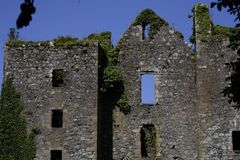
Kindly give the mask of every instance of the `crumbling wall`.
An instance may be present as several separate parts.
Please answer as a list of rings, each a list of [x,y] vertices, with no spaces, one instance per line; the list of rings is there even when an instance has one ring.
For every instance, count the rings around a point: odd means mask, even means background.
[[[97,149],[97,125],[98,91],[98,43],[93,41],[82,42],[71,39],[67,41],[63,37],[54,41],[40,42],[9,41],[5,46],[4,69],[4,73],[5,77],[12,77],[15,87],[20,94],[25,108],[23,114],[28,123],[29,127],[34,126],[38,127],[40,134],[37,135],[36,140],[37,149],[36,160],[46,160],[50,159],[50,150],[62,150],[62,157],[64,160],[73,159],[96,159]],[[52,109],[63,109],[63,126],[60,128],[52,128],[51,123]],[[62,69],[64,73],[64,82],[61,87],[52,87],[52,73],[54,69]]]
[[[196,62],[197,66],[196,80],[197,94],[197,103],[198,128],[197,132],[198,150],[198,159],[238,159],[239,153],[232,148],[232,130],[239,130],[239,112],[233,108],[231,104],[228,103],[228,99],[224,97],[223,90],[229,83],[225,80],[230,73],[230,69],[225,65],[237,58],[236,55],[228,46],[230,42],[228,35],[221,32],[219,26],[213,26],[208,13],[208,5],[196,5],[193,10],[195,14],[195,30],[197,58]]]
[[[222,92],[227,85],[226,78],[231,71],[224,65],[236,59],[236,53],[228,48],[230,31],[232,30],[213,25],[208,14],[208,7],[204,5],[198,5],[193,9],[194,15],[194,31],[191,41],[195,43],[196,52],[192,51],[182,40],[182,34],[169,27],[166,22],[149,9],[144,10],[131,25],[115,48],[111,44],[111,33],[104,33],[99,35],[93,34],[83,41],[72,38],[60,38],[53,41],[35,42],[9,41],[5,46],[4,69],[5,78],[11,77],[17,90],[20,94],[25,108],[23,115],[27,120],[29,128],[34,128],[38,131],[37,140],[37,152],[36,159],[50,159],[51,149],[57,152],[62,149],[62,156],[64,160],[73,159],[187,159],[239,159],[239,150],[233,150],[233,142],[232,131],[240,131],[239,115],[237,111],[233,109]],[[153,104],[143,104],[141,100],[141,75],[150,73],[154,75],[155,95]],[[59,109],[63,111],[63,126],[59,128],[52,128],[51,123],[51,117],[53,109]],[[53,72],[56,69],[64,72],[56,77],[59,84],[52,84]],[[148,25],[150,29],[148,36],[145,31]],[[98,40],[99,44],[91,40]]]
[[[131,109],[129,114],[124,115],[116,108],[113,114],[114,125],[113,136],[113,159],[120,159],[122,158],[139,159],[143,158],[141,151],[141,127],[148,124],[156,126],[156,151],[155,158],[164,159],[182,158],[183,159],[191,159],[196,156],[195,139],[195,133],[192,131],[196,124],[195,115],[194,100],[195,82],[194,78],[195,74],[191,57],[192,51],[184,43],[177,33],[165,23],[159,27],[153,36],[147,39],[142,38],[144,25],[134,25],[129,28],[120,41],[119,46],[120,50],[119,55],[120,63],[119,65],[122,71],[126,93]],[[140,78],[142,74],[150,72],[155,75],[155,103],[150,105],[145,104],[141,104],[141,86]]]

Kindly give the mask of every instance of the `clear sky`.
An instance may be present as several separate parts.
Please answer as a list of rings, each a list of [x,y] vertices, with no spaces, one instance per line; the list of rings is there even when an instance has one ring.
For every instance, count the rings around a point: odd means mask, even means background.
[[[203,3],[210,4],[211,0],[35,0],[35,6],[37,10],[35,14],[33,14],[33,19],[28,27],[18,30],[20,34],[20,39],[36,41],[39,40],[49,40],[62,35],[66,35],[81,38],[85,37],[90,34],[105,31],[112,31],[112,40],[115,45],[122,35],[130,25],[137,15],[144,9],[149,8],[156,12],[157,14],[168,22],[170,26],[183,33],[187,42],[192,32],[192,20],[187,17],[191,14],[191,10],[194,4],[199,3]],[[4,57],[3,47],[7,39],[7,33],[9,32],[9,28],[16,27],[16,20],[20,12],[20,4],[25,0],[1,0],[0,5],[0,47],[0,83],[2,83],[3,67],[3,55]],[[215,9],[211,9],[210,14],[214,23],[231,27],[234,27],[234,18],[224,11],[225,12],[219,12]]]

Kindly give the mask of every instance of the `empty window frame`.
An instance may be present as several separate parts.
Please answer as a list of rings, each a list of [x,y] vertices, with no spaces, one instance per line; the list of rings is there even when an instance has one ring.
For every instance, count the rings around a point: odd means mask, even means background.
[[[151,28],[150,24],[147,24],[143,25],[143,39],[149,39],[150,35],[150,32]]]
[[[153,74],[149,74],[150,73],[146,74],[142,74],[141,77],[141,103],[144,104],[154,104],[155,102],[155,75]]]
[[[55,128],[61,128],[63,125],[63,110],[52,110],[52,127]]]
[[[240,131],[232,131],[232,138],[233,150],[237,150],[240,151]]]
[[[62,150],[51,150],[51,160],[62,160]]]
[[[140,132],[141,136],[141,153],[142,157],[146,157],[148,158],[155,159],[156,153],[156,130],[154,126],[155,125],[150,124],[147,124],[143,125]]]
[[[52,73],[52,86],[55,87],[62,87],[64,84],[64,77],[65,77],[63,69],[54,69]]]

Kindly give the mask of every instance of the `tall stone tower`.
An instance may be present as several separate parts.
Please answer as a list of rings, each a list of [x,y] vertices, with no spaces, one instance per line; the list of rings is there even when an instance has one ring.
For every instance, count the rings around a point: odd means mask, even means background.
[[[85,42],[76,44],[69,49],[63,46],[54,46],[54,42],[23,42],[18,41],[14,42],[9,42],[5,47],[4,70],[5,77],[12,77],[15,86],[20,95],[25,108],[23,114],[26,118],[29,128],[34,127],[39,127],[40,134],[36,136],[36,145],[37,149],[36,160],[42,160],[59,159],[68,160],[91,159],[96,159],[97,155],[97,134],[98,94],[99,90],[98,85],[98,65],[99,47],[97,42]]]

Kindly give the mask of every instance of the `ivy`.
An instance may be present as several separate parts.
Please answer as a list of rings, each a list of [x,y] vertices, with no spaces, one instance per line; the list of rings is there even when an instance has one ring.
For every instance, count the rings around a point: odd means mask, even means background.
[[[99,34],[91,34],[86,38],[83,40],[97,40],[100,44],[103,49],[107,52],[108,52],[108,50],[112,48],[111,41],[111,32],[103,32]]]
[[[240,27],[232,28],[220,26],[218,25],[214,26],[210,23],[212,23],[208,14],[208,9],[207,5],[198,5],[194,7],[193,11],[196,15],[192,18],[194,22],[197,17],[197,21],[196,26],[193,27],[193,34],[190,38],[190,42],[194,43],[196,42],[195,33],[196,32],[195,28],[197,28],[197,33],[201,36],[200,39],[207,42],[216,41],[222,41],[225,37],[226,39],[227,37],[230,42],[229,48],[234,49],[232,50],[237,51],[238,57],[240,54],[240,48],[239,50],[240,42]],[[240,93],[239,89],[240,85],[239,81],[240,81],[239,75],[240,75],[239,71],[240,69],[240,59],[239,56],[236,60],[229,63],[225,63],[227,64],[225,65],[231,69],[231,75],[226,78],[228,85],[223,89],[222,93],[223,93],[225,97],[228,97],[228,101],[230,104],[233,103],[233,107],[237,109],[240,109],[240,99],[239,97]],[[219,8],[220,11],[223,4],[219,2],[220,3],[212,3],[212,7],[217,4],[218,10]],[[211,29],[210,27],[209,25],[211,25]]]
[[[126,94],[122,94],[121,98],[117,101],[117,106],[119,107],[120,111],[122,111],[125,115],[129,113],[130,113],[131,107],[129,104],[129,102]]]
[[[20,96],[16,92],[14,87],[12,83],[12,80],[7,78],[4,83],[2,89],[2,91],[0,103],[0,144],[0,160],[32,160],[34,157],[36,152],[36,148],[34,140],[35,134],[32,132],[28,133],[25,120],[24,119],[21,115],[22,109],[23,111],[23,106],[20,101]]]
[[[194,28],[192,36],[190,38],[190,42],[195,43],[195,37],[196,31],[201,36],[201,40],[206,41],[210,40],[209,39],[209,34],[210,36],[212,22],[209,16],[208,6],[206,5],[199,4],[194,7],[192,11],[194,15],[194,21],[197,20],[197,26],[194,26]],[[197,30],[195,30],[195,27],[197,27]]]
[[[103,77],[104,85],[105,89],[117,89],[121,86],[120,83],[122,83],[123,80],[122,77],[120,70],[115,66],[110,65],[106,67],[104,71]]]
[[[216,40],[216,39],[229,38],[231,45],[238,45],[239,47],[240,43],[240,39],[238,38],[236,38],[238,33],[239,31],[240,33],[240,27],[235,28],[231,28],[218,25],[212,27],[212,39]]]
[[[157,14],[150,9],[145,9],[145,11],[144,9],[132,24],[132,26],[141,25],[144,27],[149,24],[150,26],[150,30],[149,37],[152,38],[153,38],[153,37],[159,30],[162,26],[168,26],[168,24],[165,20],[161,19]]]
[[[103,81],[102,88],[103,94],[110,95],[116,95],[114,96],[118,98],[112,103],[120,108],[120,109],[124,114],[128,114],[130,111],[130,107],[128,104],[128,100],[126,94],[124,90],[124,83],[121,71],[118,66],[119,58],[119,50],[120,46],[118,46],[114,48],[113,47],[111,43],[111,33],[109,32],[103,32],[99,34],[92,34],[88,36],[85,40],[96,40],[100,43],[100,48],[103,52],[103,56],[105,56],[105,58],[104,63],[102,67],[103,73]],[[105,100],[108,101],[110,100]]]
[[[194,7],[192,11],[193,12],[195,16],[193,16],[193,21],[197,20],[196,24],[197,26],[193,26],[193,33],[191,37],[189,38],[190,42],[195,43],[196,39],[195,34],[196,34],[196,30],[195,28],[197,27],[197,35],[198,33],[201,37],[201,40],[206,42],[220,40],[225,37],[229,38],[230,42],[236,44],[240,44],[240,39],[236,40],[236,35],[240,30],[240,28],[234,28],[224,27],[219,25],[213,26],[209,15],[208,6],[206,5],[199,4]]]
[[[13,39],[9,39],[6,44],[6,46],[12,47],[16,47],[20,46],[24,44],[24,42],[19,40]]]

